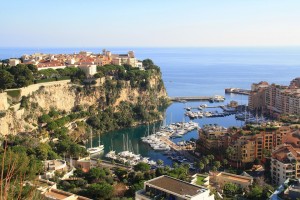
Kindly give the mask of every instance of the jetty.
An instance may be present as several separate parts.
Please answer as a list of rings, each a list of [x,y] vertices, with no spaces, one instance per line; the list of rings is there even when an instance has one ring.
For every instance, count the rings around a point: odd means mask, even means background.
[[[189,96],[185,97],[170,97],[168,98],[172,101],[182,102],[183,101],[210,101],[214,99],[214,97],[212,96]]]

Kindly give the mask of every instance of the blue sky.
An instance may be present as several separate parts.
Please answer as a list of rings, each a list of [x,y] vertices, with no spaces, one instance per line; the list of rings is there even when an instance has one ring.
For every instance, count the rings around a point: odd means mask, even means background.
[[[46,1],[36,0],[2,0],[1,6],[0,22],[1,26],[0,37],[0,47],[88,47],[111,46],[133,46],[178,47],[183,46],[188,47],[193,46],[197,47],[216,46],[300,46],[300,0],[294,0],[108,0],[104,1],[100,0],[50,0]]]

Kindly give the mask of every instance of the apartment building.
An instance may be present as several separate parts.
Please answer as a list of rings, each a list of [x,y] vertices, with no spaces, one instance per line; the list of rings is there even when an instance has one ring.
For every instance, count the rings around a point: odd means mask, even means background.
[[[296,78],[291,81],[290,86],[286,86],[274,84],[269,85],[267,82],[253,83],[251,87],[251,91],[248,98],[248,104],[250,110],[260,110],[271,113],[275,116],[281,114],[300,114],[300,78]]]
[[[300,145],[300,139],[298,143],[294,136],[298,131],[293,130],[288,126],[282,126],[275,129],[269,129],[263,130],[263,129],[259,132],[254,133],[250,131],[244,130],[241,133],[241,130],[222,129],[219,127],[212,125],[207,128],[205,127],[201,130],[199,130],[199,141],[197,147],[201,151],[210,151],[214,149],[221,149],[226,150],[229,146],[233,147],[234,151],[230,156],[230,160],[237,162],[246,163],[252,162],[256,159],[260,160],[271,155],[272,150],[277,146],[286,143]]]
[[[266,105],[266,90],[269,86],[268,82],[263,82],[263,81],[261,82],[252,84],[250,93],[248,97],[248,106],[250,110],[261,110],[265,109]]]
[[[272,84],[267,88],[266,93],[266,103],[267,109],[271,112],[269,113],[288,114],[300,114],[300,89],[294,86],[286,87],[288,86],[283,86]]]
[[[294,147],[290,144],[282,144],[275,149],[272,154],[271,163],[271,175],[273,184],[282,184],[288,178],[300,178],[300,147],[296,148]]]
[[[202,129],[199,130],[199,136],[201,144],[201,145],[198,146],[199,149],[206,150],[216,149],[225,148],[227,147],[229,142],[228,140],[231,133],[224,127],[216,125],[204,125]]]

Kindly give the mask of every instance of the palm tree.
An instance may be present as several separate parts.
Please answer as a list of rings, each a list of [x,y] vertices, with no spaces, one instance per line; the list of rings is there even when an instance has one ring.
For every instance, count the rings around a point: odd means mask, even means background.
[[[227,158],[231,159],[232,157],[236,152],[234,148],[230,146],[226,149],[226,154]]]
[[[164,164],[163,160],[159,159],[157,161],[157,165],[160,166],[162,166]]]
[[[206,169],[206,168],[209,163],[209,159],[205,157],[202,158],[202,162],[204,165],[204,169]]]
[[[207,157],[211,163],[214,159],[214,156],[210,154],[210,155],[207,156]]]
[[[204,169],[204,163],[201,161],[199,162],[197,167],[199,168],[200,172]]]
[[[217,171],[221,166],[221,165],[220,161],[215,161],[214,163],[214,167],[216,167]]]

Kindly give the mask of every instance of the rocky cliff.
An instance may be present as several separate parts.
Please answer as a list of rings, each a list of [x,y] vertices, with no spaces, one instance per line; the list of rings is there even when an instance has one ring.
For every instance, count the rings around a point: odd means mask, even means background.
[[[69,81],[60,81],[30,86],[26,88],[21,88],[21,94],[27,97],[22,97],[22,102],[17,104],[8,106],[9,105],[5,97],[6,93],[2,93],[0,97],[1,98],[0,109],[2,113],[0,117],[0,134],[5,135],[10,134],[16,134],[20,132],[31,131],[37,128],[38,124],[37,120],[39,116],[53,108],[63,111],[68,113],[77,106],[81,106],[83,109],[87,109],[91,106],[98,107],[101,105],[105,107],[118,105],[123,101],[127,101],[133,103],[142,103],[153,97],[157,99],[166,99],[167,97],[166,91],[163,85],[160,74],[150,77],[149,86],[146,90],[139,87],[132,87],[131,81],[117,81],[113,79],[113,77],[100,78],[92,85],[85,86],[73,84]],[[111,84],[117,83],[121,85],[115,95],[110,94],[110,90],[107,86],[108,82]]]

